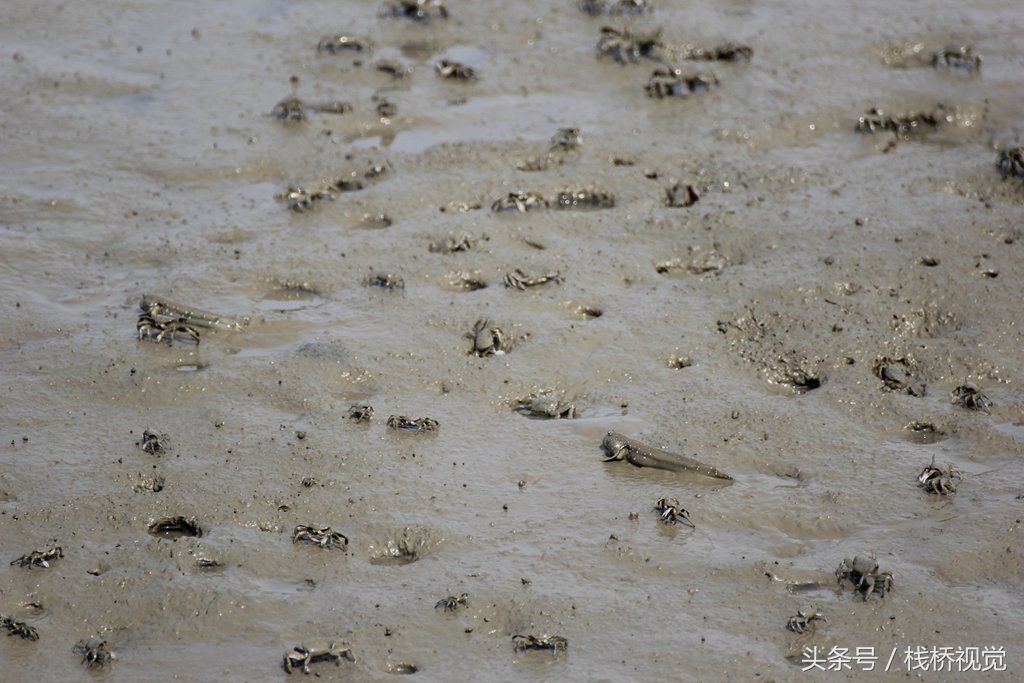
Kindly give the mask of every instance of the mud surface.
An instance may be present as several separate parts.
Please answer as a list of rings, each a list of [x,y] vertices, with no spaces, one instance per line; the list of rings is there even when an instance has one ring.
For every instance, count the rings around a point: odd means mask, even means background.
[[[375,1],[6,2],[0,13],[3,157],[0,167],[0,347],[5,397],[0,422],[0,613],[38,629],[39,641],[0,636],[4,680],[283,680],[282,654],[313,638],[344,639],[357,660],[312,665],[327,680],[385,680],[415,670],[415,680],[801,680],[801,648],[874,647],[881,662],[900,648],[891,672],[834,671],[819,678],[903,680],[905,647],[1005,647],[1005,670],[983,680],[1019,680],[1024,673],[1024,490],[1023,179],[999,176],[995,153],[1024,129],[1024,18],[1016,2],[658,2],[647,16],[587,16],[572,2],[448,2],[448,20],[383,18]],[[646,97],[654,60],[597,59],[602,25],[710,48],[732,41],[752,48],[750,61],[676,61],[685,73],[712,72],[719,85],[684,96]],[[250,322],[238,330],[200,330],[201,344],[137,339],[138,302],[148,293]],[[736,477],[734,483],[604,461],[600,443],[609,429],[708,463]],[[873,554],[895,581],[885,598],[838,588],[834,572],[843,559]],[[855,133],[858,118],[874,106],[891,115],[942,110],[943,125],[906,132]],[[984,59],[980,71],[932,67],[914,46],[971,45]],[[915,479],[930,461],[963,472],[955,495],[928,495]],[[515,344],[498,355],[471,355],[476,321],[490,319]],[[295,526],[330,527],[350,541],[343,549],[291,542]],[[96,635],[117,659],[89,673],[71,648]],[[551,391],[559,419],[530,419],[512,409],[519,400]],[[988,413],[952,404],[949,393],[970,380],[993,402]],[[373,51],[317,50],[320,40],[342,32],[368,39]],[[566,651],[513,649],[512,635],[566,637]],[[696,528],[660,523],[655,501],[677,498]],[[538,194],[549,206],[496,212],[490,207],[513,192]],[[304,121],[278,121],[274,106],[292,94],[309,103]],[[802,635],[785,629],[789,617],[814,607],[828,618]],[[439,78],[433,64],[442,57],[474,69],[475,80]],[[432,432],[387,429],[389,415],[437,420]],[[58,544],[64,554],[46,567],[6,563]],[[326,195],[295,212],[281,196],[296,187]],[[557,278],[519,290],[503,282],[515,270]],[[579,128],[582,145],[550,145],[561,128]],[[168,437],[154,453],[139,448],[145,429]],[[375,407],[369,423],[347,417],[353,403]],[[438,600],[465,593],[469,604],[435,610]]]

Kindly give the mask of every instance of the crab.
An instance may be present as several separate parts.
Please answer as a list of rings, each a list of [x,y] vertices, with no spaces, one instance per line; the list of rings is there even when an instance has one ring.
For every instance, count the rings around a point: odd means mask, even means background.
[[[753,50],[748,46],[731,42],[726,43],[715,47],[711,52],[714,60],[723,61],[748,61],[752,58]]]
[[[335,196],[334,192],[328,189],[321,188],[309,190],[300,186],[291,186],[286,190],[278,194],[274,197],[279,201],[287,203],[289,209],[297,213],[302,213],[312,208],[315,203],[328,200],[333,200]]]
[[[556,653],[567,650],[568,646],[568,640],[562,636],[544,634],[540,636],[526,635],[521,635],[517,634],[512,636],[513,647],[516,651],[535,650],[550,650]]]
[[[556,206],[560,209],[606,209],[615,207],[615,196],[609,193],[592,190],[566,190],[557,195]]]
[[[166,334],[168,343],[172,345],[175,338],[183,339],[195,343],[197,346],[200,342],[200,336],[198,330],[192,325],[188,323],[186,318],[179,318],[163,323],[163,329],[156,335],[155,340],[160,343]]]
[[[106,642],[97,636],[93,636],[89,638],[80,640],[74,647],[72,651],[76,654],[82,655],[82,663],[90,668],[97,667],[101,667],[109,664],[116,658],[115,654],[106,648]]]
[[[344,641],[321,639],[315,639],[304,642],[285,653],[283,660],[283,667],[289,675],[292,671],[293,667],[301,665],[302,673],[310,674],[309,664],[321,661],[333,661],[339,666],[343,657],[351,662],[355,662],[355,658],[351,650]]]
[[[748,46],[731,42],[727,42],[712,48],[707,48],[689,44],[676,48],[676,57],[687,60],[696,61],[748,61],[752,58],[753,50]]]
[[[929,494],[946,495],[955,493],[962,477],[958,469],[950,464],[944,469],[935,466],[933,457],[932,463],[922,469],[917,478],[918,482]]]
[[[899,392],[918,397],[924,396],[926,392],[926,385],[923,381],[917,380],[912,372],[915,368],[913,361],[906,358],[891,359],[882,357],[876,360],[873,369],[874,375],[882,381],[886,390]]]
[[[400,277],[388,272],[381,272],[368,276],[364,281],[364,285],[370,287],[378,287],[387,290],[404,289],[404,280]]]
[[[481,357],[506,354],[512,347],[512,340],[507,338],[503,330],[495,325],[488,319],[480,319],[474,325],[473,331],[464,335],[468,338],[473,340],[473,345],[469,353]]]
[[[466,81],[477,80],[477,75],[473,68],[459,62],[446,59],[440,59],[435,64],[435,70],[439,77],[449,79]]]
[[[332,530],[330,526],[320,527],[305,525],[300,525],[295,527],[292,540],[294,544],[300,542],[315,545],[325,549],[332,549],[334,548],[344,550],[348,544],[348,538],[342,534]]]
[[[390,415],[387,421],[387,427],[392,429],[419,432],[432,432],[439,429],[439,421],[428,417],[414,418],[406,416]]]
[[[448,19],[448,11],[441,0],[392,0],[383,5],[381,9],[382,16],[403,17],[422,22],[426,22],[432,19]]]
[[[15,621],[10,617],[4,616],[0,618],[0,627],[8,630],[8,636],[18,636],[24,639],[34,641],[39,640],[39,635],[37,629],[22,622]]]
[[[550,147],[551,151],[560,151],[564,152],[574,150],[583,145],[583,138],[579,128],[560,128],[550,140]]]
[[[317,48],[317,52],[327,52],[334,54],[347,51],[364,52],[368,53],[372,51],[372,45],[369,40],[345,34],[337,34],[322,38],[319,42]]]
[[[282,121],[289,122],[302,122],[307,120],[306,105],[302,100],[294,96],[290,96],[278,102],[271,111],[270,115]]]
[[[688,207],[696,203],[699,199],[700,195],[694,185],[677,183],[666,189],[666,205],[673,208]]]
[[[353,404],[348,411],[348,417],[358,423],[366,422],[370,422],[374,414],[374,409],[371,405],[365,404]]]
[[[506,274],[504,278],[505,287],[523,290],[532,287],[540,286],[549,283],[559,283],[562,279],[558,272],[536,274],[526,273],[522,269],[517,269]]]
[[[605,26],[600,29],[601,35],[597,44],[598,58],[610,57],[617,63],[621,65],[638,62],[641,57],[658,60],[656,52],[664,46],[660,41],[660,30],[650,34],[634,34],[624,29],[620,30]]]
[[[203,531],[193,518],[187,518],[183,516],[175,516],[161,519],[152,522],[148,527],[148,532],[153,535],[167,536],[172,538],[185,536],[192,537],[202,537]]]
[[[682,523],[692,528],[696,527],[689,518],[689,512],[680,506],[679,499],[663,497],[658,500],[655,505],[654,510],[659,513],[661,521],[666,524],[673,524]]]
[[[718,86],[720,82],[714,73],[685,75],[680,68],[661,68],[653,71],[645,88],[647,95],[654,98],[684,97],[694,93],[707,91]]]
[[[435,606],[435,609],[443,609],[446,611],[455,611],[459,605],[468,608],[468,593],[463,593],[458,596],[449,596],[438,601]]]
[[[948,45],[943,48],[932,53],[931,58],[931,66],[935,68],[956,69],[971,73],[979,71],[982,63],[982,57],[973,53],[973,48],[969,45],[956,46]]]
[[[386,99],[381,99],[381,101],[377,103],[376,108],[377,113],[383,123],[396,116],[398,112],[397,105]]]
[[[44,550],[35,550],[10,562],[10,565],[17,565],[21,567],[30,567],[39,566],[43,568],[49,568],[51,562],[63,557],[63,552],[61,546],[55,546]]]
[[[548,207],[548,202],[536,193],[518,191],[508,193],[505,197],[500,198],[493,203],[491,209],[495,212],[506,212],[511,211],[522,213],[529,211]]]
[[[880,108],[874,107],[869,109],[859,117],[855,130],[861,133],[874,133],[880,130],[893,132],[898,138],[905,138],[912,134],[929,129],[937,128],[945,122],[946,118],[941,112],[941,107],[934,112],[912,112],[896,115],[887,114]]]
[[[487,282],[483,279],[478,271],[453,270],[445,274],[443,281],[446,286],[454,290],[463,291],[476,291],[488,287]]]
[[[189,324],[185,317],[169,318],[156,315],[147,311],[145,311],[139,315],[137,322],[137,332],[139,340],[148,339],[153,339],[157,342],[161,342],[166,337],[169,343],[172,344],[175,336],[189,340],[198,345],[200,340],[199,333],[195,327]]]
[[[873,557],[856,556],[852,559],[846,557],[837,568],[835,574],[840,585],[845,580],[853,584],[855,591],[860,592],[865,602],[871,594],[875,593],[884,598],[887,593],[891,591],[894,581],[892,572],[879,572],[878,567],[878,561]]]
[[[989,413],[993,403],[973,382],[965,382],[965,384],[958,386],[951,391],[950,397],[953,404],[962,406],[967,409]]]
[[[158,454],[166,451],[169,447],[169,437],[167,434],[154,431],[146,428],[143,433],[142,437],[139,443],[140,448],[145,452],[151,454]]]
[[[546,389],[517,400],[514,404],[514,410],[528,417],[543,419],[571,419],[577,417],[577,410],[574,404],[563,399],[560,392],[553,389]]]
[[[1005,179],[1010,176],[1024,177],[1024,146],[1007,146],[999,151],[996,160],[996,166],[1000,173],[1001,177]]]
[[[827,618],[815,609],[811,609],[806,612],[800,611],[789,619],[785,627],[791,631],[800,634],[814,630],[815,626],[814,622],[818,621],[827,622]]]
[[[429,247],[429,251],[435,253],[449,254],[468,251],[476,245],[477,240],[467,233],[463,232],[456,234],[450,234],[446,238],[440,239],[430,243]]]

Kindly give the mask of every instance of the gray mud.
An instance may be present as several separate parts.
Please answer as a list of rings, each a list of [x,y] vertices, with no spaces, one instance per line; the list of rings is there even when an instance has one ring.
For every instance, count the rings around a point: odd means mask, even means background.
[[[1024,256],[1024,180],[996,172],[995,151],[1024,133],[1024,16],[1016,2],[668,2],[643,17],[587,17],[571,2],[447,2],[450,19],[423,24],[379,16],[376,1],[58,2],[6,2],[0,13],[3,155],[0,171],[0,356],[6,388],[0,428],[0,612],[38,628],[39,642],[0,636],[2,680],[91,680],[72,646],[97,634],[117,656],[105,678],[130,681],[283,680],[282,654],[310,637],[344,638],[357,661],[313,666],[327,680],[385,680],[411,663],[417,680],[802,680],[801,648],[874,647],[882,662],[894,647],[1005,647],[1005,669],[975,679],[1010,681],[1024,677],[1024,485]],[[646,98],[653,60],[621,66],[594,54],[604,24],[711,47],[731,40],[753,48],[750,62],[682,62],[683,69],[714,71],[721,85],[685,98]],[[134,324],[145,293],[251,322],[238,330],[200,331],[202,343],[138,341]],[[736,477],[731,485],[603,460],[600,443],[609,429],[710,464]],[[872,106],[897,114],[941,105],[953,114],[947,126],[908,138],[854,133],[857,118]],[[887,55],[955,42],[985,57],[980,74],[886,65]],[[613,208],[492,213],[491,203],[517,190],[554,200],[564,190],[613,194]],[[863,601],[833,575],[842,558],[871,554],[895,577],[891,594]],[[576,407],[576,419],[529,420],[511,409],[519,398],[552,388]],[[296,213],[274,197],[296,184],[309,189],[345,176],[365,183]],[[291,93],[311,103],[350,102],[352,110],[285,124],[268,114]],[[480,318],[495,320],[516,342],[508,353],[478,358],[467,335]],[[926,495],[915,478],[931,460],[963,471],[957,494]],[[351,540],[345,551],[291,543],[295,525],[329,526]],[[339,31],[371,39],[372,54],[317,53],[319,39]],[[949,392],[969,379],[994,402],[989,414],[951,405]],[[514,634],[565,636],[567,653],[513,651]],[[697,528],[661,525],[652,506],[660,497],[678,498]],[[584,143],[527,172],[564,127],[580,128]],[[786,631],[787,618],[814,604],[828,619],[809,636]],[[58,544],[65,554],[48,568],[7,566],[8,560]],[[172,516],[194,521],[202,536],[150,535],[150,524]],[[440,428],[423,434],[386,429],[389,414],[434,418]],[[520,291],[502,283],[513,270],[559,274],[558,281]],[[473,67],[477,81],[440,80],[432,67],[442,57]],[[818,674],[833,679],[904,680],[902,653],[890,671]],[[430,244],[464,232],[477,242],[467,252],[431,252]],[[667,189],[691,184],[700,198],[689,206],[666,206]],[[169,435],[166,451],[146,454],[138,445],[146,428]],[[377,272],[402,278],[401,290],[364,285]],[[346,418],[354,403],[376,408],[369,425]],[[434,603],[464,592],[470,603],[448,614]],[[376,70],[377,60],[399,62],[404,79]],[[487,285],[462,291],[452,277]]]

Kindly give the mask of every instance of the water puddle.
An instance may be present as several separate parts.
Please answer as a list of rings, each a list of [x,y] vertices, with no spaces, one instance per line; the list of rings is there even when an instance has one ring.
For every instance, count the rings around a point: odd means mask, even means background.
[[[352,140],[353,147],[364,149],[383,146],[395,151],[415,154],[439,144],[472,141],[492,141],[514,139],[530,141],[547,141],[556,129],[569,125],[585,129],[596,124],[598,120],[597,113],[601,108],[598,102],[581,101],[580,94],[538,93],[523,95],[504,94],[470,99],[457,106],[446,106],[443,114],[444,120],[435,120],[429,126],[399,132],[387,140],[380,135]]]

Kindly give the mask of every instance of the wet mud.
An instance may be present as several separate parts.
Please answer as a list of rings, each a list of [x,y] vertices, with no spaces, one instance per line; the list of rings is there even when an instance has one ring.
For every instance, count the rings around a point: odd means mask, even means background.
[[[0,427],[0,657],[3,680],[283,680],[308,667],[326,680],[528,681],[906,679],[905,648],[1004,648],[1003,670],[974,674],[978,680],[1018,681],[1024,671],[1024,398],[1022,177],[1024,18],[1015,2],[566,2],[339,2],[335,1],[17,2],[1,9],[4,156],[0,166],[0,353],[6,394]],[[602,460],[607,432],[729,472],[732,481]],[[898,647],[892,670],[803,673],[803,652],[874,647],[881,663]]]

